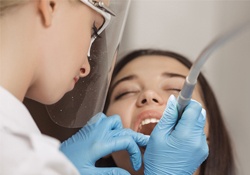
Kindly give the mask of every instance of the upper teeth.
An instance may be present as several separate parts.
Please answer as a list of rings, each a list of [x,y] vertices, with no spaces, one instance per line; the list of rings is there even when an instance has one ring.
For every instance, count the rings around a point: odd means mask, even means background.
[[[151,123],[158,123],[159,121],[159,120],[155,118],[152,118],[148,119],[144,119],[141,123],[141,125],[143,125]]]

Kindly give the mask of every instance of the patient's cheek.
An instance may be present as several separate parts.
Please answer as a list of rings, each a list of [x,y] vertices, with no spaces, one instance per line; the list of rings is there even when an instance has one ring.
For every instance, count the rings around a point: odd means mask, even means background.
[[[205,133],[207,138],[207,142],[209,145],[209,124],[207,119],[206,122],[204,130]]]

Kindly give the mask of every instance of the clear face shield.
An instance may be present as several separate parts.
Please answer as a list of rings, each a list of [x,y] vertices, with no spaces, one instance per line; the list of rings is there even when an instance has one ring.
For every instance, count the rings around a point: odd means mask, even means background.
[[[121,40],[129,8],[130,0],[110,0],[108,8],[102,1],[88,0],[80,0],[85,4],[102,15],[104,17],[105,21],[101,28],[96,32],[100,37],[93,36],[91,42],[90,48],[88,56],[90,56],[89,61],[91,68],[90,74],[86,77],[79,79],[73,90],[64,95],[64,97],[58,102],[52,105],[45,106],[51,119],[58,125],[69,128],[78,128],[84,126],[91,117],[103,110],[104,104],[106,97],[117,55],[118,48]]]

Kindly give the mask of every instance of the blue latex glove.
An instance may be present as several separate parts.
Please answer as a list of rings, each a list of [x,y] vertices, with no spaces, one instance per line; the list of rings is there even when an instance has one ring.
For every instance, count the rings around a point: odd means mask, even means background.
[[[91,174],[92,175],[98,174],[99,175],[128,175],[129,173],[123,169],[117,168],[95,168],[95,162],[99,159],[113,152],[126,149],[130,155],[131,162],[135,170],[138,170],[141,166],[142,160],[140,151],[138,146],[146,146],[149,139],[149,137],[139,133],[137,133],[129,129],[123,129],[122,123],[120,117],[116,115],[107,118],[104,114],[100,113],[95,116],[80,130],[74,135],[70,138],[62,143],[60,149],[71,161],[77,168],[81,175]]]
[[[204,132],[205,120],[206,113],[199,103],[192,100],[188,106],[185,109],[181,118],[175,128],[174,127],[178,117],[177,102],[174,96],[170,96],[167,106],[165,110],[161,119],[154,129],[152,133],[145,151],[144,158],[144,175],[192,175],[195,171],[208,156],[208,146],[206,140],[206,136]]]

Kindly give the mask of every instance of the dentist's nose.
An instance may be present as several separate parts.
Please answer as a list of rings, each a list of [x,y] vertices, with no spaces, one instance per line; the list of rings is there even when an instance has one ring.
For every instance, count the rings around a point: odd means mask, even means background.
[[[142,106],[151,104],[160,105],[164,104],[163,98],[160,96],[154,91],[150,90],[145,90],[147,91],[142,92],[137,100],[137,105],[141,107]]]
[[[82,77],[86,77],[90,72],[90,65],[87,57],[86,61],[85,61],[80,69],[80,75],[81,79]]]

